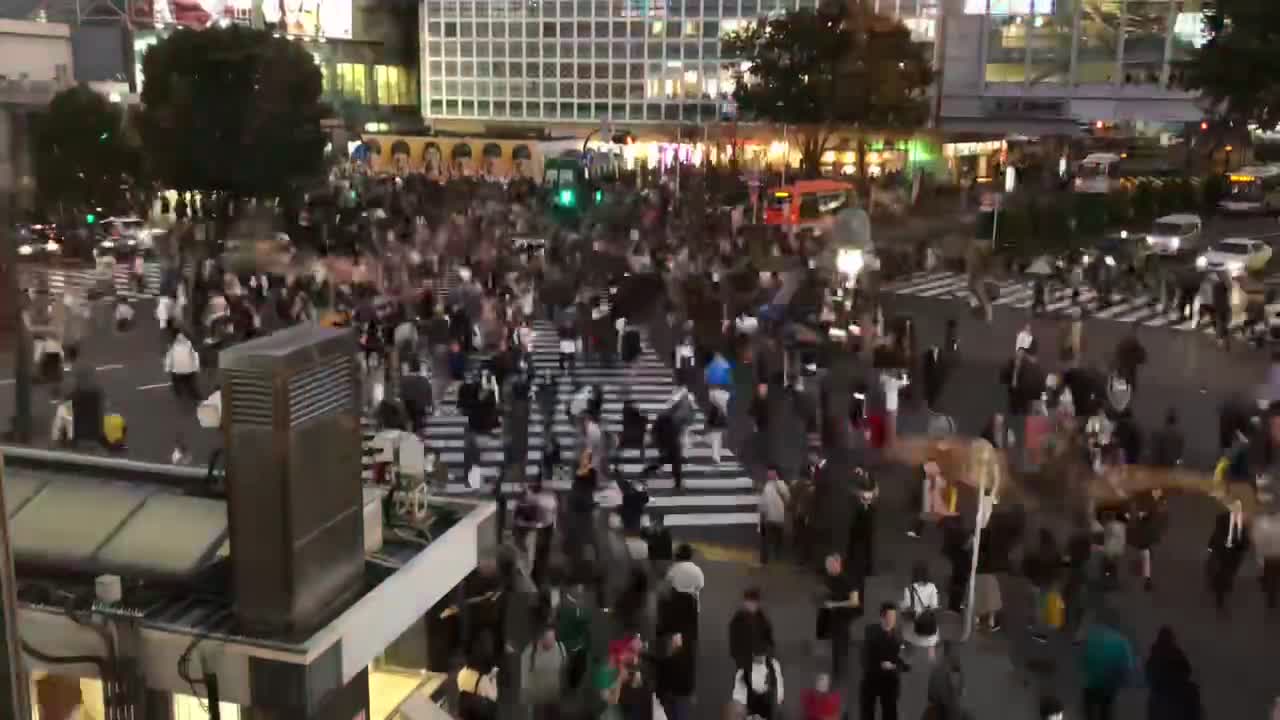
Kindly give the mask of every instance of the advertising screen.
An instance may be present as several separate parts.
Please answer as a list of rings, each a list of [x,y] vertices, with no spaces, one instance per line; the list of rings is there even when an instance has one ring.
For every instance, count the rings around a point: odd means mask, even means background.
[[[353,0],[263,0],[262,6],[264,20],[268,26],[278,26],[283,23],[285,32],[290,35],[339,39],[351,39],[353,22],[352,4]]]
[[[252,20],[253,0],[133,0],[130,6],[131,19],[136,25],[155,27],[181,26],[196,29],[203,29],[221,21],[247,23]]]

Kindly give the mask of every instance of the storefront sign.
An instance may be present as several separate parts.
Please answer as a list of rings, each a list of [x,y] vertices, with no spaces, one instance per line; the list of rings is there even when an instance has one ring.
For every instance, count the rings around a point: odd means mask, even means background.
[[[985,98],[983,104],[985,113],[989,115],[1000,115],[1026,117],[1065,117],[1067,113],[1067,104],[1066,100],[1051,99],[1017,98]]]

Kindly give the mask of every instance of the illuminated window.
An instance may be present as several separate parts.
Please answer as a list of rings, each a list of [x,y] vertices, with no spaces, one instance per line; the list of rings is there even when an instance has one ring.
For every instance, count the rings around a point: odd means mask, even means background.
[[[374,70],[374,77],[376,85],[378,105],[386,106],[391,105],[404,106],[416,104],[414,86],[411,71],[403,67],[395,66],[375,65]]]
[[[348,63],[338,63],[335,68],[336,80],[335,88],[340,95],[363,104],[369,104],[370,100],[366,79],[366,66],[362,64]]]

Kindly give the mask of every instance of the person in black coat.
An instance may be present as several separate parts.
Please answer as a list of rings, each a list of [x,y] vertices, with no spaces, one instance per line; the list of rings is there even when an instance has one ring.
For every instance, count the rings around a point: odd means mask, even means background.
[[[921,378],[925,403],[929,409],[936,409],[946,378],[948,368],[941,349],[936,346],[931,346],[925,351],[921,360]]]
[[[1178,424],[1178,415],[1171,407],[1166,414],[1164,426],[1153,434],[1150,443],[1150,461],[1153,466],[1164,468],[1172,468],[1181,464],[1184,452],[1185,443]]]
[[[680,632],[660,637],[658,644],[658,651],[655,655],[656,674],[655,693],[669,720],[689,720],[691,716],[691,703],[695,688],[694,674],[695,659]]]
[[[775,647],[772,626],[760,605],[760,590],[754,587],[747,589],[744,593],[742,604],[732,617],[729,624],[729,641],[730,653],[737,669],[746,671],[750,668],[755,651],[763,650],[768,654],[774,653]]]
[[[874,574],[874,540],[877,510],[875,501],[876,491],[874,487],[864,486],[856,489],[857,497],[854,502],[849,527],[849,535],[844,556],[850,573],[855,577],[865,578]]]
[[[1153,590],[1152,571],[1152,547],[1158,543],[1164,532],[1167,516],[1167,503],[1161,488],[1155,488],[1140,494],[1134,498],[1128,513],[1127,541],[1138,553],[1144,587],[1148,591]]]
[[[1178,645],[1172,629],[1166,625],[1160,628],[1146,663],[1144,679],[1149,690],[1147,709],[1147,720],[1202,720],[1204,713],[1198,687],[1192,678],[1192,668],[1184,652]]]
[[[880,622],[866,626],[863,648],[863,676],[860,692],[860,720],[876,720],[875,707],[879,704],[881,720],[898,720],[897,706],[901,691],[901,673],[909,668],[902,658],[902,642],[897,626],[897,607],[890,602],[881,606]]]
[[[1232,499],[1226,510],[1218,515],[1208,543],[1209,556],[1207,566],[1208,582],[1218,610],[1225,611],[1227,599],[1233,587],[1235,578],[1250,547],[1250,538],[1240,499]]]

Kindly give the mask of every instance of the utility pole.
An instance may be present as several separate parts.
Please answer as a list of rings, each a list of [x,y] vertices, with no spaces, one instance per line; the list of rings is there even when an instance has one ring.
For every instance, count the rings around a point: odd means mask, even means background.
[[[31,411],[32,353],[26,317],[26,302],[21,293],[17,269],[17,247],[11,235],[13,226],[11,215],[14,195],[17,189],[16,153],[22,151],[20,143],[16,142],[14,128],[16,121],[8,108],[0,106],[0,307],[7,317],[0,317],[0,333],[8,327],[14,352],[15,413],[11,423],[12,441],[22,444],[30,443],[32,430]]]

